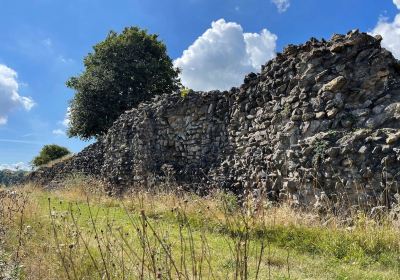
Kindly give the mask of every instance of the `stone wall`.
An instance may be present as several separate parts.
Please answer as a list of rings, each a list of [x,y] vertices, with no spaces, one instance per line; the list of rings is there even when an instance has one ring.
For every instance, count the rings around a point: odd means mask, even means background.
[[[297,46],[289,45],[283,52],[263,66],[260,74],[249,73],[241,87],[223,92],[191,93],[184,99],[178,94],[160,96],[125,113],[117,120],[104,138],[71,159],[54,167],[32,173],[30,177],[48,184],[56,178],[77,171],[96,176],[104,180],[110,188],[119,192],[138,185],[149,184],[152,178],[165,174],[165,166],[175,171],[174,178],[183,185],[198,184],[232,190],[236,192],[251,191],[255,193],[263,192],[272,199],[289,199],[295,203],[301,202],[317,204],[326,199],[347,199],[361,203],[390,203],[393,193],[397,192],[397,183],[400,170],[400,69],[398,61],[386,50],[380,47],[381,38],[353,31],[345,35],[334,35],[329,41],[312,39],[304,44]]]
[[[87,147],[79,153],[72,157],[48,167],[43,167],[31,173],[26,177],[26,181],[33,182],[49,187],[56,187],[66,179],[69,175],[81,174],[88,175],[99,178],[101,177],[101,170],[104,161],[103,146],[102,140],[95,143]]]
[[[191,182],[195,180],[199,180],[207,174],[210,169],[217,167],[225,156],[225,152],[229,146],[228,129],[229,117],[229,109],[228,98],[219,92],[189,94],[185,99],[178,94],[156,98],[150,103],[143,103],[137,108],[123,114],[110,130],[104,140],[105,146],[104,153],[107,155],[102,169],[103,176],[110,185],[125,188],[135,182],[142,183],[148,181],[148,176],[162,175],[162,165],[167,164],[174,168],[178,180],[184,182]]]

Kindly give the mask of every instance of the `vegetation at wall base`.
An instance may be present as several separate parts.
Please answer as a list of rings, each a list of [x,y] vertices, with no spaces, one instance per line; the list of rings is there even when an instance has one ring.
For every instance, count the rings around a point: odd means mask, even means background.
[[[383,213],[373,218],[356,210],[351,216],[343,217],[328,215],[321,216],[284,205],[273,205],[266,201],[245,200],[243,207],[238,205],[236,197],[219,191],[207,197],[200,197],[189,193],[173,192],[137,191],[123,198],[112,198],[97,192],[101,183],[85,178],[76,177],[65,183],[65,189],[49,191],[34,186],[0,191],[0,222],[5,233],[2,246],[8,253],[8,260],[19,265],[18,277],[22,279],[269,279],[398,279],[400,263],[400,239],[398,218]]]

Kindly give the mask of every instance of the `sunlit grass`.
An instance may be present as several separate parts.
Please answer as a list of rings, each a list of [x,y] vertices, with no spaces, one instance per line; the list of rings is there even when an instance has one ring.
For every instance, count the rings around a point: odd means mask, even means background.
[[[399,279],[400,236],[397,221],[386,217],[373,221],[361,212],[352,217],[352,226],[342,222],[340,217],[323,217],[286,206],[273,206],[265,202],[255,205],[249,202],[246,207],[239,207],[234,196],[220,192],[205,198],[186,193],[146,192],[140,191],[123,198],[112,198],[93,191],[86,184],[94,183],[78,181],[68,183],[66,189],[51,192],[29,186],[12,192],[7,190],[1,197],[1,223],[5,229],[4,247],[13,261],[23,265],[18,276],[23,279],[248,279],[330,279]]]

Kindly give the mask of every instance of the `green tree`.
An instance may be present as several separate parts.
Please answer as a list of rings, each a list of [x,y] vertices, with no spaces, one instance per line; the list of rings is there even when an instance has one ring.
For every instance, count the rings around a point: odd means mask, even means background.
[[[111,31],[104,40],[93,47],[94,52],[87,55],[84,59],[85,71],[79,76],[70,78],[67,82],[67,86],[75,90],[75,95],[70,104],[70,122],[68,132],[69,137],[76,136],[85,140],[105,134],[112,124],[124,111],[136,107],[140,102],[148,100],[157,95],[165,93],[171,93],[178,88],[179,82],[178,78],[179,70],[174,68],[172,60],[167,54],[166,46],[159,40],[157,35],[152,35],[137,27],[124,28],[121,34]]]
[[[51,145],[45,145],[40,152],[38,156],[33,159],[32,164],[37,167],[48,163],[52,161],[63,157],[71,153],[67,148],[53,144]]]
[[[3,184],[3,186],[10,186],[18,184],[23,180],[25,176],[28,172],[26,171],[16,170],[18,171],[6,170],[0,170],[0,188]]]

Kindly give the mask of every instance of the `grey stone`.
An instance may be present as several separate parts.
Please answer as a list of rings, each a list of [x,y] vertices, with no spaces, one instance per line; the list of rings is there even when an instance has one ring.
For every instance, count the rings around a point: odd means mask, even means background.
[[[49,187],[60,185],[63,179],[74,173],[81,173],[101,180],[110,193],[121,193],[137,186],[150,188],[168,181],[162,166],[171,166],[168,180],[175,187],[181,186],[202,193],[214,188],[221,188],[240,193],[266,187],[270,199],[290,198],[300,204],[317,205],[321,209],[339,191],[354,203],[374,204],[377,200],[367,201],[373,192],[380,196],[389,182],[383,180],[381,174],[389,175],[392,181],[399,181],[400,158],[400,73],[394,66],[399,62],[380,46],[380,40],[358,31],[353,31],[345,35],[336,35],[329,41],[312,40],[302,45],[293,46],[263,66],[261,74],[251,74],[246,77],[244,84],[229,91],[193,92],[183,99],[178,92],[162,95],[122,114],[105,135],[76,155],[51,167],[40,168],[29,175],[26,180],[34,181]],[[391,190],[385,197],[391,197],[396,193]]]
[[[322,89],[324,91],[336,92],[342,89],[346,83],[347,82],[346,78],[342,76],[339,76],[332,80],[328,83],[323,86]]]
[[[365,154],[368,148],[367,149],[367,145],[366,147],[365,145],[361,147],[358,151],[358,153],[363,154]]]
[[[339,111],[339,109],[335,108],[333,108],[329,110],[326,112],[327,117],[330,118],[334,118],[337,114]]]
[[[394,143],[400,139],[400,132],[396,132],[398,133],[391,134],[387,137],[386,142],[388,144],[392,144]]]

